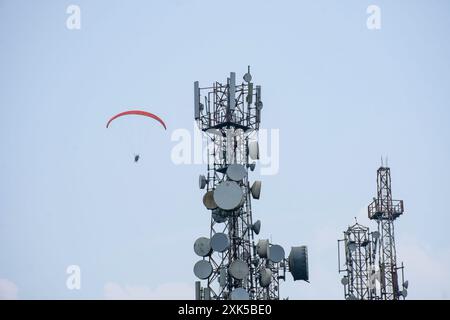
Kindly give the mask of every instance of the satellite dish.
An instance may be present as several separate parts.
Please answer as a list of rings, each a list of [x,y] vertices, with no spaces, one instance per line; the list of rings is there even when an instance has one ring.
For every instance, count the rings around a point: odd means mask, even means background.
[[[206,208],[211,210],[217,208],[217,205],[214,199],[214,193],[211,189],[210,191],[206,192],[203,198],[203,202]]]
[[[349,282],[348,278],[349,277],[345,276],[341,279],[341,284],[343,285],[347,285]]]
[[[409,281],[407,280],[403,283],[403,287],[406,289],[408,289],[409,283]]]
[[[200,279],[206,279],[211,275],[213,270],[212,266],[209,261],[203,260],[199,260],[194,266],[194,274]]]
[[[261,222],[262,221],[258,220],[252,225],[251,229],[255,232],[256,236],[257,235],[259,234],[261,226]]]
[[[230,275],[236,279],[241,280],[245,278],[246,278],[249,273],[249,269],[247,265],[243,260],[237,259],[231,263],[228,272],[229,270]]]
[[[211,243],[209,238],[205,237],[201,237],[197,239],[194,244],[194,252],[199,256],[204,257],[208,256],[211,252]]]
[[[261,181],[257,181],[259,180],[255,181],[254,182],[251,188],[251,192],[252,196],[254,199],[258,199],[260,198],[261,188]]]
[[[211,248],[215,251],[219,252],[223,252],[227,250],[229,247],[230,243],[229,239],[227,235],[223,233],[217,233],[213,235],[211,239]]]
[[[248,149],[249,155],[252,160],[259,160],[259,146],[257,141],[255,140],[248,142]]]
[[[219,183],[216,188],[213,195],[215,203],[217,203],[217,206],[224,210],[232,210],[236,208],[242,204],[243,192],[239,185],[235,182],[231,181],[224,181]]]
[[[213,220],[217,223],[222,223],[226,221],[227,221],[228,215],[225,213],[227,212],[220,209],[215,209],[213,210],[212,211],[212,216]]]
[[[373,231],[372,234],[373,238],[375,239],[379,239],[380,235],[381,234],[377,231]]]
[[[270,285],[272,278],[272,271],[268,268],[262,268],[260,272],[260,279],[259,277],[260,285],[263,287],[267,287]]]
[[[288,259],[289,266],[289,270],[293,277],[294,281],[299,280],[309,281],[308,258],[308,252],[306,246],[299,246],[297,247],[292,247]]]
[[[268,257],[272,262],[277,263],[281,262],[285,257],[285,253],[283,248],[279,245],[271,245],[269,248],[268,253]]]
[[[207,183],[206,177],[203,175],[199,175],[199,187],[200,189],[204,189]]]
[[[255,171],[254,170],[256,166],[256,163],[254,162],[250,164],[247,164],[247,168],[250,168],[251,171]]]
[[[258,241],[256,248],[257,254],[262,258],[267,258],[268,256],[269,240],[265,239],[262,239]]]
[[[235,288],[231,293],[231,300],[249,300],[249,293],[243,288]]]
[[[246,169],[243,165],[239,164],[232,164],[228,166],[226,173],[229,179],[236,181],[240,181],[244,179],[245,178],[247,174],[247,170]]]

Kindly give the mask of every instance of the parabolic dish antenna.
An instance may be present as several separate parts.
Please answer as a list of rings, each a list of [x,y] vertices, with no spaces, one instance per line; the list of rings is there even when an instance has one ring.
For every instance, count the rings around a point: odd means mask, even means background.
[[[231,300],[249,300],[249,295],[247,291],[243,288],[235,288],[231,293]]]
[[[297,247],[292,247],[288,259],[289,265],[289,269],[294,279],[294,281],[299,280],[309,281],[308,258],[307,246],[299,246]]]
[[[242,204],[243,192],[239,185],[235,182],[231,181],[224,181],[219,183],[216,188],[213,195],[215,203],[217,204],[217,206],[224,210],[232,210],[236,208]]]
[[[227,235],[223,233],[217,233],[213,235],[211,239],[211,248],[215,251],[219,252],[223,252],[227,250],[229,247],[230,243],[229,239]]]
[[[201,237],[197,239],[194,244],[194,252],[199,256],[203,257],[208,256],[211,252],[211,246],[210,239],[205,237]]]
[[[254,199],[258,199],[260,198],[261,188],[261,181],[254,181],[254,182],[251,188],[251,192],[252,196]]]
[[[341,279],[341,284],[343,285],[347,285],[349,282],[348,278],[349,277],[345,276]]]
[[[206,208],[211,210],[217,208],[217,205],[215,201],[214,200],[214,193],[211,189],[210,191],[206,192],[203,198],[203,202]]]
[[[206,279],[211,275],[213,270],[211,265],[210,262],[209,262],[205,260],[199,260],[194,266],[194,274],[200,279]]]
[[[280,262],[284,259],[285,255],[284,249],[279,245],[271,245],[269,248],[268,253],[268,257],[272,262],[276,263]]]
[[[262,258],[267,258],[268,254],[269,242],[269,240],[265,239],[260,239],[257,244],[256,249],[258,255]]]
[[[349,241],[348,245],[347,245],[349,250],[352,252],[355,251],[357,246],[355,242],[353,241]]]
[[[255,234],[258,235],[260,231],[261,226],[261,222],[262,221],[258,220],[251,226],[253,227],[251,227]]]
[[[228,166],[226,173],[229,179],[236,181],[240,181],[244,179],[246,177],[247,173],[246,167],[240,164],[232,164]]]
[[[260,272],[260,285],[263,287],[267,287],[270,285],[272,278],[272,272],[270,269],[266,268],[262,268]]]
[[[247,277],[248,273],[249,273],[249,269],[247,265],[243,260],[237,259],[230,264],[229,271],[230,275],[236,279],[241,280]]]

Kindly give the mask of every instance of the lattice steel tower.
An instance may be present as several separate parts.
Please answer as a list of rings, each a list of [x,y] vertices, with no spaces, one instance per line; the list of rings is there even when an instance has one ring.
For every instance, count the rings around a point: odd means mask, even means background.
[[[377,196],[368,206],[368,218],[376,221],[378,226],[378,231],[380,235],[380,240],[378,261],[380,274],[380,299],[385,300],[396,300],[401,297],[405,298],[407,294],[408,281],[403,282],[403,263],[401,267],[397,267],[396,252],[394,230],[394,222],[404,211],[403,200],[393,200],[392,194],[390,168],[386,166],[382,163],[381,167],[377,170]],[[402,290],[400,290],[398,280],[398,272],[401,268],[402,274]]]
[[[261,221],[253,221],[251,199],[259,199],[261,190],[261,181],[250,183],[249,172],[255,169],[256,162],[259,158],[259,146],[257,140],[257,134],[261,119],[262,102],[260,86],[254,86],[249,68],[241,84],[237,84],[235,73],[231,72],[226,84],[216,82],[210,87],[200,88],[198,82],[194,82],[194,101],[195,119],[199,127],[207,136],[207,176],[199,175],[199,187],[206,190],[203,199],[204,206],[211,211],[210,233],[208,237],[199,237],[194,244],[194,252],[203,258],[194,265],[194,273],[199,279],[207,281],[204,288],[199,281],[196,282],[196,299],[216,299],[220,300],[235,299],[279,299],[279,280],[284,280],[286,270],[290,271],[296,280],[308,280],[307,257],[307,250],[305,246],[292,248],[289,259],[285,259],[285,253],[283,248],[266,240],[260,240],[256,245],[254,237],[260,233]]]
[[[344,294],[346,299],[351,300],[373,300],[377,298],[376,293],[376,281],[379,276],[375,269],[376,249],[379,236],[377,231],[371,233],[368,227],[366,227],[356,222],[354,225],[348,227],[344,234],[344,239],[338,241],[338,264],[339,272],[345,273],[344,277],[340,280],[344,288]],[[345,260],[344,269],[342,269],[341,258],[341,247],[343,247],[342,253],[344,254]]]

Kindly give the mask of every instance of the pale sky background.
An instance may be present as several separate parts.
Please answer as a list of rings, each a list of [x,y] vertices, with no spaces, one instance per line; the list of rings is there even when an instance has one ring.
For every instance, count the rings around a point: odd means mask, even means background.
[[[287,281],[281,285],[281,295],[293,299],[343,299],[343,290],[337,270],[337,240],[356,215],[359,222],[374,228],[374,223],[368,221],[365,210],[376,191],[376,172],[382,155],[388,155],[392,174],[394,198],[405,200],[406,213],[396,221],[397,260],[406,262],[405,276],[410,282],[409,297],[415,299],[448,299],[450,295],[449,184],[450,142],[450,3],[446,1],[197,1],[34,1],[0,0],[0,298],[43,299],[164,298],[193,298],[195,277],[191,269],[198,258],[193,251],[194,240],[209,233],[209,216],[201,201],[203,193],[197,186],[197,175],[206,171],[206,165],[176,165],[171,161],[172,131],[183,127],[193,132],[192,81],[199,80],[202,85],[225,80],[230,71],[236,71],[240,78],[250,63],[254,81],[262,85],[264,106],[262,128],[280,129],[280,169],[277,175],[260,177],[264,185],[260,201],[254,201],[254,218],[262,220],[261,238],[270,237],[289,251],[290,245],[309,245],[311,283]],[[104,125],[111,115],[137,105],[162,117],[168,125],[167,131],[149,120],[133,118],[117,122],[107,130]],[[81,266],[82,290],[66,289],[66,267],[73,264]],[[81,30],[66,29],[66,8],[72,3],[81,7]],[[367,8],[371,3],[381,7],[381,30],[366,29]],[[143,157],[137,165],[133,162],[134,151]],[[250,178],[258,179],[258,170]]]

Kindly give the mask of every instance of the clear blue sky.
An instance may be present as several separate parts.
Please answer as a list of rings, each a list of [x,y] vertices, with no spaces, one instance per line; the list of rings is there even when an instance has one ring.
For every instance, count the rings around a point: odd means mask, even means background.
[[[202,85],[225,80],[230,70],[242,75],[250,63],[254,80],[263,86],[264,105],[262,127],[280,129],[280,172],[273,176],[262,176],[263,190],[260,200],[254,204],[254,218],[263,220],[261,234],[284,246],[308,244],[310,252],[310,284],[288,281],[281,286],[281,294],[292,299],[343,299],[337,267],[336,241],[357,216],[360,223],[373,227],[363,211],[376,192],[376,171],[382,155],[388,155],[392,173],[394,198],[405,200],[406,211],[396,225],[398,261],[405,261],[410,298],[450,298],[449,196],[450,192],[450,85],[450,5],[448,1],[181,1],[24,1],[0,0],[0,277],[18,288],[17,298],[99,298],[119,296],[193,297],[193,265],[197,259],[191,246],[197,237],[208,234],[209,217],[201,201],[202,193],[197,186],[197,176],[207,168],[203,165],[174,165],[171,160],[171,133],[180,127],[193,131],[192,82],[198,79]],[[138,105],[161,116],[169,126],[167,131],[136,118],[105,128],[106,120],[114,113]],[[78,291],[65,288],[67,265],[78,264],[82,271],[82,288]],[[81,6],[81,30],[66,29],[66,9],[71,3]],[[366,7],[372,3],[381,7],[381,30],[366,29]],[[134,151],[143,155],[138,165],[132,161]]]

